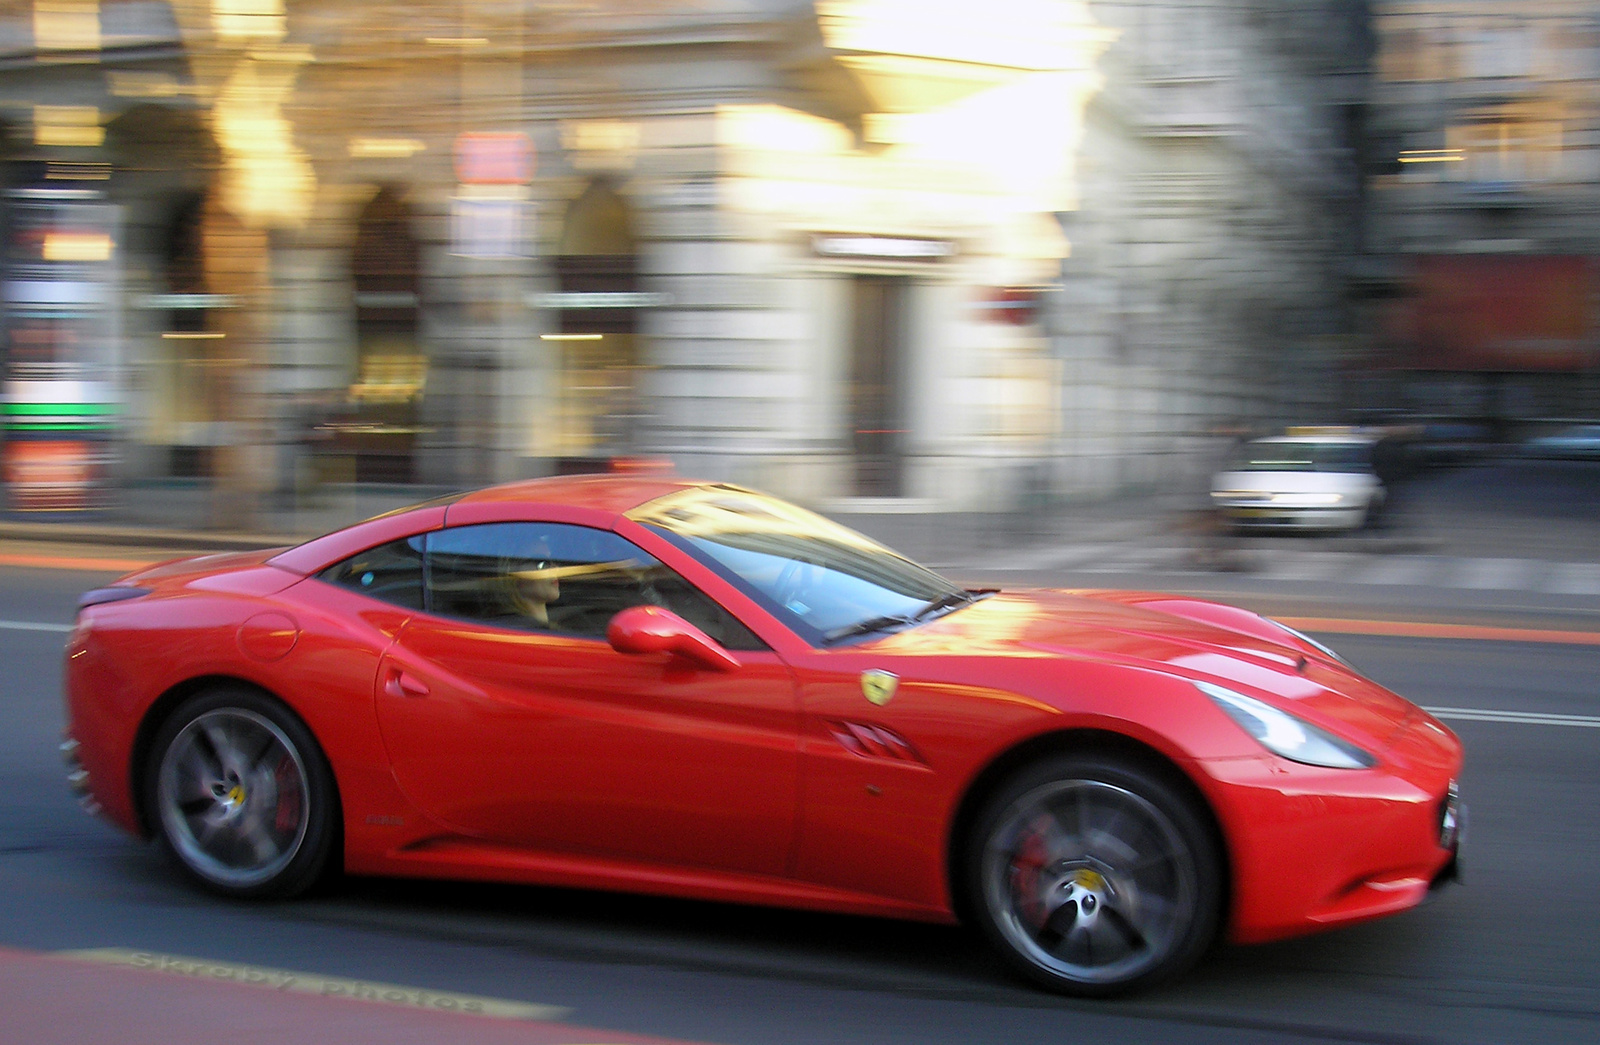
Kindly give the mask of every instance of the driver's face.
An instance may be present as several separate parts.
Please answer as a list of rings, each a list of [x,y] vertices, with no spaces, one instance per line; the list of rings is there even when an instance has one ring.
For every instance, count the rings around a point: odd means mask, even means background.
[[[547,603],[554,601],[560,597],[559,581],[551,568],[549,548],[542,541],[529,552],[529,557],[519,569],[518,583],[521,594],[528,600]]]

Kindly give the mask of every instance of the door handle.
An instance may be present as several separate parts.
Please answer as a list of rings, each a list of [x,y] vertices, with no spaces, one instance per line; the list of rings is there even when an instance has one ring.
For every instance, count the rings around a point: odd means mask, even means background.
[[[390,670],[384,685],[385,692],[394,697],[401,698],[415,698],[429,696],[430,690],[426,684],[403,670]]]

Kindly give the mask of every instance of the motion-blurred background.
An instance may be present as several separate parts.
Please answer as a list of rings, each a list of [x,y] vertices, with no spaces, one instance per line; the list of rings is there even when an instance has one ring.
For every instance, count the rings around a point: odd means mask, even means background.
[[[1147,491],[1202,489],[1237,440],[1299,424],[1403,425],[1420,459],[1447,459],[1517,445],[1600,415],[1600,1],[1563,0],[628,0],[12,0],[0,7],[4,477],[8,513],[161,510],[183,526],[255,527],[266,513],[312,509],[333,491],[377,488],[400,496],[520,477],[672,463],[686,473],[747,483],[833,511],[1026,511]]]

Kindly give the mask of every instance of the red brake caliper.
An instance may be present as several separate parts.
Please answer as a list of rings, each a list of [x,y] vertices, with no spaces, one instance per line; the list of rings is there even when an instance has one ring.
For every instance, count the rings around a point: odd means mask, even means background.
[[[1042,836],[1038,832],[1030,831],[1021,837],[1011,865],[1013,893],[1020,914],[1036,930],[1043,927],[1048,915],[1039,893],[1040,876],[1047,859]]]

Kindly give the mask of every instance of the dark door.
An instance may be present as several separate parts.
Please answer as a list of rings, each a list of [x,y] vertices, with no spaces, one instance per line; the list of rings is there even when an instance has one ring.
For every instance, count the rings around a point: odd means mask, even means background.
[[[411,210],[393,189],[385,187],[369,202],[359,218],[351,259],[358,352],[358,372],[349,392],[350,414],[336,423],[335,449],[353,456],[355,481],[412,482],[427,367],[419,339],[419,248],[411,230]]]
[[[902,496],[902,459],[905,441],[905,407],[903,401],[907,281],[901,278],[863,275],[854,277],[850,399],[856,494],[862,496],[895,497]]]

